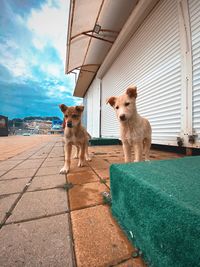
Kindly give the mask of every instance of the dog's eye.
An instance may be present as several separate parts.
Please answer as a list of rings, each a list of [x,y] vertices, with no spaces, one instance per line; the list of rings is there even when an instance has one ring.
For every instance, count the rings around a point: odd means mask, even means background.
[[[79,117],[79,115],[75,114],[73,114],[72,117],[73,118],[75,119]]]
[[[65,115],[65,118],[68,118],[68,115]]]
[[[131,103],[127,102],[126,101],[125,106],[127,106]]]
[[[116,106],[116,109],[119,109],[119,106]]]

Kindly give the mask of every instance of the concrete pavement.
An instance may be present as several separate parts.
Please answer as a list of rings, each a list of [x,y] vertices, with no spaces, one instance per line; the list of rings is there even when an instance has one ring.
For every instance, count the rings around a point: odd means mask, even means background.
[[[69,217],[69,213],[67,193],[63,186],[66,184],[66,177],[58,174],[59,169],[63,163],[64,158],[62,141],[60,137],[48,138],[42,142],[38,141],[35,142],[35,138],[24,137],[26,145],[23,152],[14,156],[9,159],[0,162],[0,219],[1,223],[0,238],[1,245],[0,250],[0,266],[74,266],[74,254],[72,244],[71,223]],[[15,147],[17,152],[22,149]],[[19,146],[23,138],[20,138]]]
[[[92,161],[82,168],[77,168],[77,160],[73,159],[71,171],[67,176],[58,174],[64,160],[62,137],[52,136],[36,141],[37,137],[21,137],[18,146],[16,141],[15,149],[10,156],[3,151],[9,144],[9,136],[7,140],[7,146],[0,141],[0,150],[1,158],[6,160],[0,160],[0,220],[1,224],[0,235],[0,266],[56,266],[101,267],[106,266],[144,267],[145,265],[141,258],[132,259],[132,254],[135,250],[129,242],[124,234],[112,217],[108,206],[104,205],[101,193],[109,190],[109,167],[112,162],[123,162],[122,146],[89,147]],[[152,159],[178,157],[171,153],[159,153],[152,150]],[[23,138],[26,138],[23,152],[19,153],[20,146],[23,142]]]

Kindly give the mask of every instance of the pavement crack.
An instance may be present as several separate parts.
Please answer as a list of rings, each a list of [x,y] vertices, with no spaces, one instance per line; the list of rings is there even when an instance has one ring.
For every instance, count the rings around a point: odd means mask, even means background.
[[[31,221],[38,220],[42,219],[56,216],[64,214],[69,213],[68,209],[67,211],[64,211],[52,214],[45,215],[39,216],[32,218],[20,220],[9,222],[5,223],[4,226],[12,224],[15,224],[27,222]]]

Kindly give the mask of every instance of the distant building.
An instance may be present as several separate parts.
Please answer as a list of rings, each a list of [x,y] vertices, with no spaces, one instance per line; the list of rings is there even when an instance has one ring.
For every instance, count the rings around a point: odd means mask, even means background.
[[[61,133],[63,132],[63,121],[59,119],[55,119],[57,120],[52,120],[52,125],[50,133],[52,134]]]
[[[0,136],[8,136],[8,117],[1,115],[0,116]]]
[[[52,125],[52,122],[49,120],[42,120],[34,119],[36,120],[31,120],[23,122],[23,126],[21,127],[22,129],[17,128],[15,131],[15,134],[17,134],[21,135],[26,133],[33,134],[48,134],[51,129]]]

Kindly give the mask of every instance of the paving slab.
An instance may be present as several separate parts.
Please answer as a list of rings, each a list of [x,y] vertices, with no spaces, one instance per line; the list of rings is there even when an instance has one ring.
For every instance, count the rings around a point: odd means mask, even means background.
[[[18,159],[22,161],[27,159],[31,157],[30,156],[34,153],[28,153],[24,154],[21,154],[17,155],[14,157],[12,158],[14,159]]]
[[[65,175],[62,175],[58,174],[56,175],[38,176],[34,177],[34,178],[31,183],[28,189],[28,191],[32,191],[45,189],[59,187],[63,187],[66,183],[66,179]]]
[[[0,167],[1,165],[1,164],[5,164],[6,163],[15,165],[21,163],[19,162],[23,162],[23,160],[16,158],[11,158],[6,160],[0,161]]]
[[[110,266],[118,263],[125,259],[130,258],[133,248],[130,244],[126,237],[113,219],[107,206],[100,205],[98,206],[89,208],[81,210],[73,211],[71,213],[72,224],[74,241],[75,245],[75,250],[77,262],[78,267],[94,267]]]
[[[22,192],[26,184],[31,179],[29,178],[24,178],[20,179],[4,180],[0,180],[0,195],[15,193],[19,193]]]
[[[51,162],[60,161],[64,162],[64,156],[60,156],[62,157],[57,157],[53,158],[47,157],[48,158],[44,161],[47,162]]]
[[[102,192],[107,191],[108,191],[108,188],[103,184],[99,182],[94,182],[90,183],[83,184],[79,185],[76,185],[72,188],[69,191],[70,208],[71,210],[80,209],[86,207],[92,206],[94,205],[98,205],[103,203],[103,198],[101,194]]]
[[[18,198],[19,194],[11,194],[13,195],[8,195],[0,196],[0,222],[2,221],[6,214],[6,212],[8,212],[11,207],[17,198]]]
[[[13,158],[14,159],[26,160],[27,159],[34,155],[36,152],[37,151],[26,151],[26,152],[15,155]],[[41,148],[36,149],[38,150]]]
[[[51,151],[49,155],[49,157],[57,157],[64,156],[63,148],[61,149],[60,150],[57,146],[57,148]]]
[[[95,169],[102,169],[109,168],[110,164],[106,161],[103,159],[95,157],[93,157],[91,162],[88,162],[88,165]]]
[[[47,156],[50,158],[64,157],[64,154],[62,153],[51,153]]]
[[[64,164],[64,159],[62,160],[57,161],[59,160],[56,161],[47,161],[45,160],[41,167],[43,168],[46,167],[60,167],[61,168]]]
[[[15,171],[17,169],[23,169],[38,168],[40,166],[43,160],[42,159],[38,159],[32,160],[29,159],[25,161],[15,167]]]
[[[44,155],[34,155],[29,158],[31,159],[45,159],[46,158],[48,154],[45,153]]]
[[[86,165],[82,167],[78,167],[77,165],[75,166],[71,165],[70,168],[70,172],[68,173],[73,173],[82,172],[89,171],[92,169],[90,167]]]
[[[7,221],[8,222],[12,222],[25,220],[42,217],[44,216],[56,214],[63,212],[63,213],[68,211],[68,208],[66,192],[65,190],[60,188],[55,188],[57,189],[52,189],[41,191],[28,192],[24,194],[16,206],[12,213],[12,214]]]
[[[86,160],[83,167],[78,167],[78,159],[74,159],[72,156],[70,167],[70,171],[69,173],[83,172],[87,171],[91,171],[91,169],[89,165],[88,167],[88,163]],[[64,165],[64,161],[63,159],[63,163]]]
[[[36,175],[38,176],[47,175],[54,175],[59,174],[60,168],[60,166],[55,166],[51,167],[41,167],[38,171]]]
[[[0,170],[0,176],[1,176],[7,172],[6,170]]]
[[[49,155],[51,158],[51,156],[56,157],[64,156],[64,151],[62,147],[54,147]]]
[[[23,158],[27,153],[27,149],[29,153],[40,148],[45,146],[48,142],[56,142],[56,140],[55,136],[50,136],[34,135],[32,136],[15,136],[1,137],[0,142],[0,151],[3,151],[0,156],[0,161],[1,159],[3,160],[7,159],[16,155],[18,155],[18,157]]]
[[[0,170],[2,171],[4,171],[2,170],[7,171],[11,169],[21,162],[21,160],[17,161],[12,161],[14,162],[9,161],[5,160],[7,161],[0,162]]]
[[[96,168],[98,169],[94,168],[94,169],[97,174],[103,179],[108,179],[110,175],[109,170],[109,166],[108,168],[102,169]]]
[[[70,182],[75,185],[77,184],[81,184],[97,181],[99,181],[99,177],[92,171],[90,170],[88,171],[72,173],[70,173],[67,175],[67,179],[69,183]]]
[[[37,168],[21,169],[15,169],[15,168],[11,170],[2,176],[0,178],[2,180],[9,179],[24,178],[28,178],[32,177],[35,173],[37,169]]]
[[[68,220],[69,222],[68,214],[59,215],[32,221],[10,225],[7,225],[2,228],[0,232],[0,238],[1,242],[0,251],[0,263],[1,267],[10,267],[33,266],[46,266],[64,267],[62,266],[70,267],[74,266],[72,256],[72,249],[71,239]]]
[[[122,158],[114,156],[112,157],[108,157],[107,159],[110,164],[117,164],[115,163],[120,164],[126,163],[124,161],[124,157],[120,157]]]
[[[120,264],[115,265],[115,267],[147,267],[143,260],[139,257],[140,258],[130,259]]]
[[[74,159],[72,155],[71,164],[70,165],[71,171],[73,169],[77,169],[77,171],[80,170],[78,171],[82,171],[82,168],[84,171],[84,168],[89,168],[87,162],[85,162],[83,167],[78,167],[78,162],[79,160],[78,159]]]

